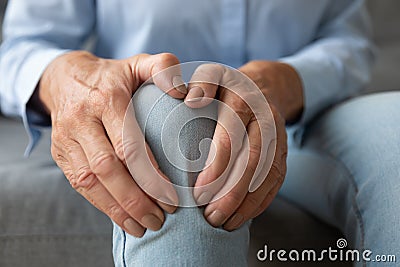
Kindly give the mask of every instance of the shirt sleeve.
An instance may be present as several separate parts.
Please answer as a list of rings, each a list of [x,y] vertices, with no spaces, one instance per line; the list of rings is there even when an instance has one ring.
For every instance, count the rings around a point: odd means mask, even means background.
[[[39,127],[45,125],[48,119],[41,116],[34,110],[29,110],[26,106],[36,87],[44,70],[50,62],[60,55],[68,51],[79,49],[93,30],[95,23],[95,5],[94,0],[43,0],[39,1],[25,0],[8,1],[3,27],[4,41],[0,48],[0,105],[4,114],[14,116],[21,116],[30,137],[30,144],[27,149],[28,154],[40,136]]]
[[[316,35],[315,41],[293,55],[280,59],[284,62],[294,67],[297,71],[302,79],[304,91],[304,110],[301,118],[295,126],[297,129],[304,125],[324,109],[335,103],[353,95],[361,90],[369,80],[371,68],[374,56],[374,48],[371,42],[371,29],[368,15],[363,0],[356,0],[354,1],[331,1],[331,5],[327,7],[327,9]]]

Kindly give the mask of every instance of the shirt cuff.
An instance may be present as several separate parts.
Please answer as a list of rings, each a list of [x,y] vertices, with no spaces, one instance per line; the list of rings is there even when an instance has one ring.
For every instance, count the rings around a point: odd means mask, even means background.
[[[281,59],[280,61],[291,65],[298,73],[302,81],[303,89],[303,112],[301,118],[296,124],[300,125],[304,125],[316,116],[321,111],[331,105],[333,101],[331,94],[335,92],[330,87],[337,85],[336,76],[331,73],[335,72],[335,68],[325,63],[323,67],[320,62],[313,62],[313,60],[304,60],[299,57],[294,56]]]
[[[21,102],[22,103],[20,113],[21,114],[26,131],[29,137],[29,143],[25,151],[25,157],[29,156],[32,151],[40,139],[41,135],[41,128],[51,126],[48,117],[41,114],[31,108],[27,108],[27,104],[36,89],[42,75],[46,68],[54,59],[63,54],[71,50],[65,50],[53,48],[49,48],[38,53],[35,53],[26,59],[26,61],[20,75],[23,75],[24,79],[21,85],[26,89],[22,97]]]
[[[281,62],[288,64],[294,68],[301,78],[303,89],[303,111],[299,120],[294,124],[287,127],[293,139],[293,142],[299,146],[301,146],[305,125],[309,122],[320,112],[331,105],[334,101],[331,95],[336,92],[331,87],[337,85],[336,76],[332,74],[337,66],[334,66],[327,62],[322,62],[317,59],[308,58],[306,59],[300,55],[293,55],[295,56],[286,57],[279,60]]]

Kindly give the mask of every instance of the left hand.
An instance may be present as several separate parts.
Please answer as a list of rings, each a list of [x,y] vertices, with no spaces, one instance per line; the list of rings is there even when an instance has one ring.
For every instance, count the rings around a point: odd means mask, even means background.
[[[250,84],[243,75],[231,74],[235,71],[225,69],[221,65],[207,64],[200,66],[194,73],[188,88],[189,92],[185,99],[185,103],[192,108],[198,108],[206,105],[219,93],[219,100],[232,109],[239,117],[246,129],[248,138],[247,146],[243,145],[243,135],[234,128],[231,115],[226,112],[218,111],[218,121],[213,138],[216,153],[212,163],[200,173],[195,185],[194,195],[198,203],[205,203],[211,201],[205,208],[204,214],[209,223],[215,227],[223,226],[224,229],[231,231],[240,227],[244,222],[261,214],[270,204],[278,192],[284,180],[286,173],[287,141],[285,122],[295,120],[301,113],[303,106],[303,95],[301,81],[296,71],[287,64],[277,62],[261,61],[253,61],[238,69],[255,83]],[[228,178],[221,180],[225,183],[236,179],[237,183],[224,195],[217,197],[224,184],[217,183],[213,190],[198,188],[217,180],[221,176],[226,175],[226,168],[229,172]],[[270,140],[264,138],[262,134],[271,130],[271,118],[268,118],[268,104],[271,111],[277,135],[270,135]],[[236,172],[234,167],[243,165],[243,160],[247,162],[243,173]],[[269,164],[272,157],[270,151],[276,148],[270,170],[261,167]],[[269,147],[261,144],[265,141],[270,142]],[[266,153],[265,149],[269,150],[266,157],[261,155]],[[243,149],[248,149],[247,154],[243,153]],[[227,89],[234,86],[234,90]],[[221,82],[224,87],[218,86]]]

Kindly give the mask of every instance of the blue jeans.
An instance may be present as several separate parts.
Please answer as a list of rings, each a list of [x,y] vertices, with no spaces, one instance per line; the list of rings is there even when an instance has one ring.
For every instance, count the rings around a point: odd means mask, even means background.
[[[375,254],[397,254],[400,250],[400,96],[399,92],[379,94],[358,98],[337,106],[319,117],[305,130],[301,143],[289,139],[288,171],[286,180],[280,194],[332,225],[337,226],[345,235],[351,246],[361,250],[370,249]],[[203,217],[201,208],[179,208],[175,214],[167,214],[165,223],[161,230],[156,232],[148,230],[143,238],[136,238],[127,234],[114,224],[114,260],[117,267],[128,266],[246,266],[249,241],[249,223],[232,232],[210,226]],[[166,115],[181,101],[165,96],[152,108],[145,127],[144,123],[147,113],[161,93],[156,87],[149,87],[139,92],[135,109],[139,124],[145,129],[146,138],[161,168],[174,183],[182,185],[193,185],[196,174],[183,172],[171,165],[165,157],[160,142],[162,123]],[[182,152],[188,159],[196,159],[200,156],[199,141],[205,138],[211,138],[216,123],[206,118],[198,118],[185,125],[179,135],[179,145],[176,152]],[[197,111],[188,109],[188,113]],[[177,130],[183,126],[177,125]]]

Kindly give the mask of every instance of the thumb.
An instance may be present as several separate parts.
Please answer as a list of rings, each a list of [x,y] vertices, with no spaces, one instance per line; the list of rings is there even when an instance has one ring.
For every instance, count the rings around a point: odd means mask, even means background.
[[[224,67],[220,65],[216,64],[201,64],[195,71],[192,76],[188,86],[188,93],[185,99],[186,105],[192,108],[200,108],[206,106],[212,102],[215,97],[221,81],[224,75]]]
[[[131,67],[133,77],[136,84],[136,89],[145,82],[150,82],[155,84],[159,88],[171,96],[180,99],[184,98],[187,93],[187,89],[181,74],[180,63],[177,57],[170,53],[155,54],[157,55],[141,54],[127,59],[127,60]]]

